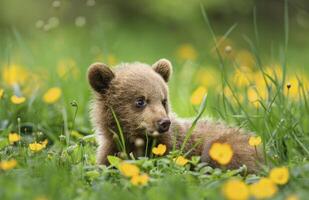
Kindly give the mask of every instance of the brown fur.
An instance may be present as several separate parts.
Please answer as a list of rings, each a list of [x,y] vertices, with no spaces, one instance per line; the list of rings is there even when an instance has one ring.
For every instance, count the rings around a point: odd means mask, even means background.
[[[168,117],[171,121],[171,126],[167,132],[159,134],[156,138],[157,143],[165,144],[169,151],[172,149],[173,143],[176,139],[176,147],[179,149],[183,142],[185,134],[191,126],[192,121],[179,119],[174,114],[170,112],[169,103],[165,105],[162,102],[163,98],[168,100],[168,88],[167,84],[172,72],[172,67],[169,61],[165,59],[161,59],[152,66],[140,63],[122,64],[111,70],[105,64],[96,63],[90,66],[88,73],[89,82],[95,92],[92,104],[91,117],[97,136],[99,145],[97,156],[97,160],[99,164],[108,164],[107,155],[114,155],[118,153],[113,137],[113,132],[118,133],[118,129],[114,118],[111,109],[113,109],[120,123],[124,134],[128,152],[132,152],[136,156],[143,156],[145,152],[146,133],[152,133],[156,131],[156,122],[161,119]],[[198,155],[204,161],[215,167],[220,167],[220,165],[211,159],[208,153],[211,146],[214,142],[226,143],[230,144],[234,152],[232,160],[227,167],[231,169],[238,168],[243,165],[247,166],[249,172],[253,172],[258,170],[258,164],[262,159],[261,154],[254,148],[248,145],[248,141],[251,134],[247,134],[241,129],[228,126],[220,122],[214,122],[210,120],[200,120],[197,124],[192,136],[186,145],[185,152],[191,150],[189,156]],[[146,107],[142,110],[136,108],[134,103],[136,99],[143,96],[148,100]],[[152,141],[154,137],[149,137],[148,142]],[[199,143],[193,148],[196,143]]]

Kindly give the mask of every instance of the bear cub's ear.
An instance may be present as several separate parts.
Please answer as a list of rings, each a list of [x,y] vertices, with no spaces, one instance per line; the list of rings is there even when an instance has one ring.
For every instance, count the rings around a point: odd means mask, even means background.
[[[162,59],[158,60],[155,64],[153,64],[152,68],[153,66],[154,71],[161,75],[162,77],[165,81],[166,82],[168,82],[170,77],[172,73],[172,65],[170,61],[166,59]]]
[[[107,90],[111,81],[115,76],[111,69],[106,65],[102,63],[95,63],[91,65],[90,66],[88,70],[88,79],[89,83],[94,90],[99,93],[104,94]]]

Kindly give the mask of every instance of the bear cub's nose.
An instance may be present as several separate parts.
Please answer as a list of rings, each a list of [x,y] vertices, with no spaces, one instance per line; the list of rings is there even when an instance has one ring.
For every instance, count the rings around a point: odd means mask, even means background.
[[[158,121],[157,122],[157,128],[159,133],[163,133],[169,130],[169,129],[171,122],[169,118],[164,118]]]

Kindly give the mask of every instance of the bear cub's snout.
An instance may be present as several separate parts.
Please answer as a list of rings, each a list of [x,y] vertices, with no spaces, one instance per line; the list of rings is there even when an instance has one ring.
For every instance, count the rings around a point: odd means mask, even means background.
[[[159,133],[163,133],[168,131],[170,127],[171,123],[170,119],[168,118],[163,118],[159,120],[158,120],[156,124],[157,130]]]

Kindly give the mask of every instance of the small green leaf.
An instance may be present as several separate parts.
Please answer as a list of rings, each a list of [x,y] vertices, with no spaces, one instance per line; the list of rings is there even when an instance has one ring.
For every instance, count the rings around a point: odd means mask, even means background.
[[[100,173],[98,172],[99,171],[94,170],[86,172],[86,175],[89,179],[93,180],[99,177],[100,175]]]
[[[117,168],[118,168],[121,161],[121,159],[115,156],[108,156],[107,158],[109,162],[111,165],[116,167]]]
[[[8,139],[7,138],[3,139],[5,138],[0,138],[0,149],[1,149],[9,145]]]
[[[194,156],[191,158],[191,162],[193,165],[197,165],[200,161],[200,156]]]

